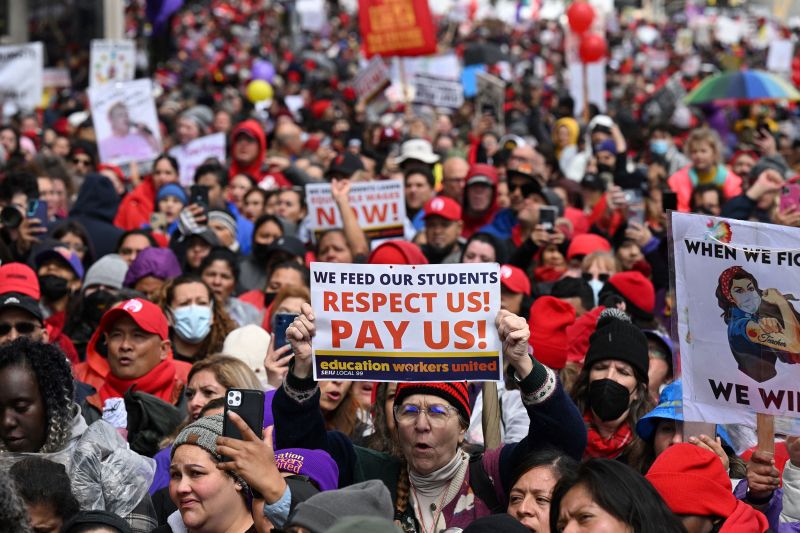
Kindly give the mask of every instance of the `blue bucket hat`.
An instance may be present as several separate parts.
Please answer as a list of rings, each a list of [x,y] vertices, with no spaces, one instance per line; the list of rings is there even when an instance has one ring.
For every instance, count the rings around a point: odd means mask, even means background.
[[[659,421],[663,419],[679,421],[683,421],[682,382],[678,379],[666,386],[660,395],[658,405],[651,411],[642,417],[636,424],[636,431],[640,438],[646,441],[652,440],[654,436]],[[724,444],[732,446],[730,437],[721,425],[717,425],[716,428],[717,435],[721,438]]]

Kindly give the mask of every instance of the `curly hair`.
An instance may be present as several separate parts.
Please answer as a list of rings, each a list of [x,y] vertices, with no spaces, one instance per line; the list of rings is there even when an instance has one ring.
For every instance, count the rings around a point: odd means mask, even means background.
[[[61,450],[70,437],[72,422],[79,409],[74,400],[74,385],[70,366],[64,353],[54,345],[32,341],[26,337],[20,337],[11,342],[0,346],[0,370],[11,367],[23,368],[32,372],[36,379],[45,408],[47,424],[45,443],[38,452],[43,453],[51,453]],[[0,449],[4,448],[4,444],[0,442]]]
[[[237,326],[224,307],[224,303],[220,302],[211,289],[201,278],[194,274],[185,274],[168,281],[161,289],[157,303],[164,311],[167,316],[171,314],[169,310],[174,299],[176,287],[186,284],[195,283],[201,284],[207,291],[212,307],[212,314],[213,322],[209,333],[201,344],[196,360],[204,358],[209,354],[221,352],[226,336]]]
[[[389,428],[387,421],[388,417],[394,416],[391,412],[387,412],[385,408],[386,402],[389,396],[389,388],[392,383],[386,382],[382,382],[377,384],[375,401],[371,408],[371,412],[374,428],[374,432],[367,438],[367,446],[371,449],[382,452],[388,453],[396,457],[402,457],[397,436],[392,434]]]

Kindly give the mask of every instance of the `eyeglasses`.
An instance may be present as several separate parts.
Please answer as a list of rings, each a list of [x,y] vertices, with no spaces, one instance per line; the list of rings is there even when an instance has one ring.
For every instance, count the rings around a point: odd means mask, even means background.
[[[80,165],[89,166],[91,165],[91,161],[90,159],[78,158],[73,158],[72,162],[73,162],[74,165]]]
[[[87,248],[84,244],[78,243],[71,243],[61,242],[60,246],[67,248],[77,253],[81,253],[86,252]]]
[[[412,404],[404,404],[394,407],[394,411],[395,417],[399,424],[406,425],[410,425],[414,424],[421,413],[425,413],[431,426],[441,427],[445,424],[452,414],[457,411],[454,407],[443,404],[434,404],[423,407]]]
[[[0,337],[4,337],[10,333],[12,329],[16,330],[18,334],[23,335],[23,336],[32,334],[39,326],[39,325],[33,322],[19,322],[15,323],[0,323]]]

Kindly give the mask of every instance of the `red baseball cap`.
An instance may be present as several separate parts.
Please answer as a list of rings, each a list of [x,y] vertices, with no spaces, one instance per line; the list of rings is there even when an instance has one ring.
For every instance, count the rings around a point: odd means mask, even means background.
[[[0,266],[0,293],[19,293],[30,297],[36,300],[41,298],[39,282],[36,273],[26,264],[13,262]]]
[[[439,216],[451,221],[457,221],[461,220],[462,214],[462,208],[456,201],[448,197],[442,196],[437,196],[426,203],[423,209],[426,219],[431,216]]]
[[[99,331],[105,332],[113,324],[119,319],[123,317],[129,317],[136,323],[138,327],[147,332],[159,335],[162,340],[168,340],[169,336],[167,319],[160,307],[153,303],[142,298],[134,298],[123,302],[107,311],[103,316],[98,327]]]
[[[511,265],[502,265],[500,269],[500,276],[501,284],[507,289],[515,293],[522,293],[528,296],[531,294],[531,284],[529,279],[525,272],[519,268]]]

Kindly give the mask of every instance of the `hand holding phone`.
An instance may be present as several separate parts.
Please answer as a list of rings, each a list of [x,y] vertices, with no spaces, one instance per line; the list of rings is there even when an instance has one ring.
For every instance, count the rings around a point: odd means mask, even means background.
[[[201,206],[206,213],[209,206],[209,191],[208,187],[201,185],[192,185],[190,188],[190,199],[189,203]]]
[[[35,199],[29,199],[27,207],[26,217],[30,219],[35,219],[39,221],[39,225],[44,226],[48,220],[48,205],[45,200]]]
[[[547,231],[551,233],[555,231],[555,225],[557,217],[557,208],[552,206],[539,206],[539,224],[543,226]]]

